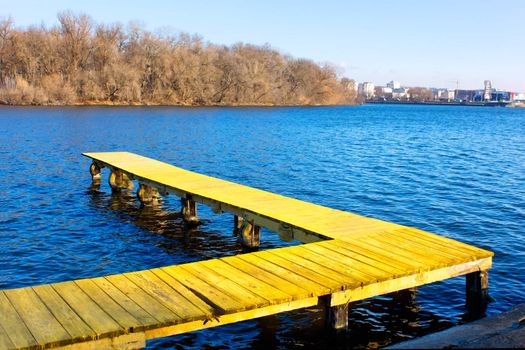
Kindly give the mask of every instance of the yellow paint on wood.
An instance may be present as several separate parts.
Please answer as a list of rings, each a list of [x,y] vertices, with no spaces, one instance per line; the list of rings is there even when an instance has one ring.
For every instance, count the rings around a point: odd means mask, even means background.
[[[32,288],[20,288],[5,291],[5,294],[22,319],[25,324],[40,346],[49,344],[53,346],[61,345],[69,341],[70,336],[67,332],[51,313],[36,294]]]
[[[16,348],[30,348],[34,347],[38,344],[20,316],[3,291],[0,291],[0,325],[9,337],[10,341],[14,344]]]
[[[60,323],[73,339],[92,339],[96,338],[97,333],[92,330],[64,300],[60,296],[52,287],[51,285],[39,285],[32,288],[53,315]]]

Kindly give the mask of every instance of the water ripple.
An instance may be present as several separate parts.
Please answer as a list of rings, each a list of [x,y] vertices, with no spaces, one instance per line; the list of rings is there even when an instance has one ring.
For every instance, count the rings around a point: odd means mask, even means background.
[[[525,151],[525,110],[514,109],[413,106],[363,106],[322,108],[0,108],[0,288],[11,288],[155,267],[236,254],[242,251],[232,234],[232,216],[215,214],[207,208],[199,208],[204,224],[189,234],[184,232],[178,213],[178,199],[169,196],[159,210],[141,209],[134,197],[112,195],[105,180],[99,190],[89,189],[88,160],[80,156],[81,152],[128,150],[200,172],[317,203],[432,231],[495,251],[494,267],[491,271],[491,294],[495,301],[489,305],[488,313],[493,314],[525,301],[525,294],[521,293],[525,272],[521,267],[525,261]],[[458,278],[421,287],[415,300],[406,303],[387,296],[355,303],[350,313],[350,333],[341,339],[335,339],[322,328],[322,310],[313,308],[149,342],[149,348],[322,348],[374,348],[434,331],[467,321],[464,308],[464,280]],[[284,245],[275,234],[263,230],[262,250]]]

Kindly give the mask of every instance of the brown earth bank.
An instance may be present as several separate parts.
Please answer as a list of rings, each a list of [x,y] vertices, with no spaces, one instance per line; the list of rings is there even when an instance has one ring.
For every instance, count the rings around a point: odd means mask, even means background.
[[[39,26],[17,28],[11,19],[0,19],[0,103],[11,105],[140,105],[225,106],[322,105],[352,104],[356,102],[355,81],[340,76],[334,66],[283,54],[267,45],[260,46],[242,43],[228,46],[205,42],[200,36],[183,33],[155,34],[136,25],[106,24],[96,23],[88,16],[63,12],[58,15],[58,25],[53,27]]]

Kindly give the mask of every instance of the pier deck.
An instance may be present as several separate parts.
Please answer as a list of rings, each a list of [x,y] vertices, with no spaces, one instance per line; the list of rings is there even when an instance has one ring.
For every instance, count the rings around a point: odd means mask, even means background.
[[[460,275],[467,275],[467,299],[480,301],[488,288],[487,271],[491,266],[493,253],[470,245],[419,230],[320,206],[181,169],[155,160],[125,152],[85,153],[93,160],[92,171],[94,181],[100,179],[100,168],[107,167],[113,172],[110,177],[113,188],[130,188],[129,180],[138,180],[143,191],[153,189],[161,195],[173,194],[182,198],[191,209],[187,217],[196,216],[195,202],[209,205],[217,212],[229,212],[237,216],[241,233],[253,238],[258,227],[267,227],[287,239],[297,239],[307,244],[116,275],[0,291],[0,349],[29,349],[57,347],[94,349],[105,348],[141,348],[146,340],[322,304],[328,308],[333,328],[344,328],[348,319],[348,302],[410,288]],[[140,198],[147,201],[152,198],[142,194]]]

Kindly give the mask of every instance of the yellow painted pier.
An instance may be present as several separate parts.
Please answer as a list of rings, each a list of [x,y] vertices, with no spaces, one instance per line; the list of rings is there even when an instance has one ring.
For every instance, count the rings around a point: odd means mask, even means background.
[[[406,289],[465,274],[467,305],[484,307],[488,288],[488,270],[491,266],[493,253],[482,249],[420,230],[321,206],[189,171],[155,160],[126,152],[84,153],[93,160],[90,170],[94,184],[100,183],[102,167],[111,169],[109,181],[113,191],[132,190],[134,180],[140,184],[136,195],[144,205],[158,205],[162,197],[171,194],[181,198],[181,211],[187,226],[198,223],[197,203],[208,205],[217,213],[226,212],[234,215],[234,229],[243,245],[253,250],[258,246],[261,226],[273,231],[286,240],[298,239],[302,245],[265,251],[257,251],[224,258],[107,276],[0,291],[0,349],[34,349],[53,348],[76,349],[134,349],[144,347],[147,340],[318,305],[326,305],[328,324],[337,330],[347,327],[349,302]]]

